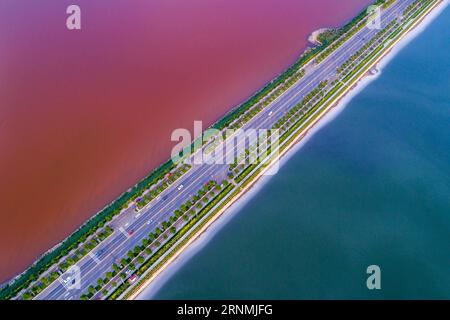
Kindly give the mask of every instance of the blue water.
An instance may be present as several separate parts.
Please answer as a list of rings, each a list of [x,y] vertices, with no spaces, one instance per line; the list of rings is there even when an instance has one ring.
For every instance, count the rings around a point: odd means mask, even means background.
[[[412,298],[450,298],[450,54],[450,9],[446,9],[427,29],[397,55],[382,72],[381,76],[355,97],[336,119],[321,130],[281,168],[280,172],[267,183],[211,241],[176,272],[156,294],[157,299],[235,299],[255,298],[259,299]],[[381,267],[381,290],[368,290],[366,286],[366,267],[373,264]]]

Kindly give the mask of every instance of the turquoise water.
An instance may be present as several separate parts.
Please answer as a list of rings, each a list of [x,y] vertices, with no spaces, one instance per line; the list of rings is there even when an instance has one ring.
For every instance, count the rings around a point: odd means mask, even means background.
[[[235,299],[255,298],[259,299],[412,298],[450,298],[450,55],[450,11],[448,7],[429,27],[398,54],[383,70],[382,75],[355,97],[338,117],[312,137],[250,201],[211,240],[208,244],[187,262],[163,285],[154,298],[159,299]],[[381,267],[381,290],[368,290],[366,286],[366,267],[373,264]]]

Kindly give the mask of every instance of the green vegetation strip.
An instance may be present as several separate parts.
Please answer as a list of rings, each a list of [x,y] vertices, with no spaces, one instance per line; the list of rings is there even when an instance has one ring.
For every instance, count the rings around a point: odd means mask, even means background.
[[[251,164],[245,168],[239,175],[235,180],[238,183],[240,183],[256,166],[257,168],[257,164]]]

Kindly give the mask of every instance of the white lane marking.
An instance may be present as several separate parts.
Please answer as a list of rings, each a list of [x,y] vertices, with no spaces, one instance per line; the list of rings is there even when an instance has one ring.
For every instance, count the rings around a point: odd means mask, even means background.
[[[123,227],[120,227],[118,230],[128,238],[126,239],[130,238],[130,236],[125,230]]]
[[[101,261],[100,260],[93,252],[89,252],[89,255],[94,261],[95,262],[98,264],[100,264]]]

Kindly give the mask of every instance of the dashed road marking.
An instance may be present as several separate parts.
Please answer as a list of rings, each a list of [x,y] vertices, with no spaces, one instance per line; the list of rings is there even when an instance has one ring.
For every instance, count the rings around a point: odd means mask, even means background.
[[[125,230],[123,227],[120,227],[118,230],[128,238],[130,238],[130,236]]]
[[[94,261],[95,262],[98,264],[100,264],[100,260],[94,253],[90,252],[89,251],[89,255]]]

